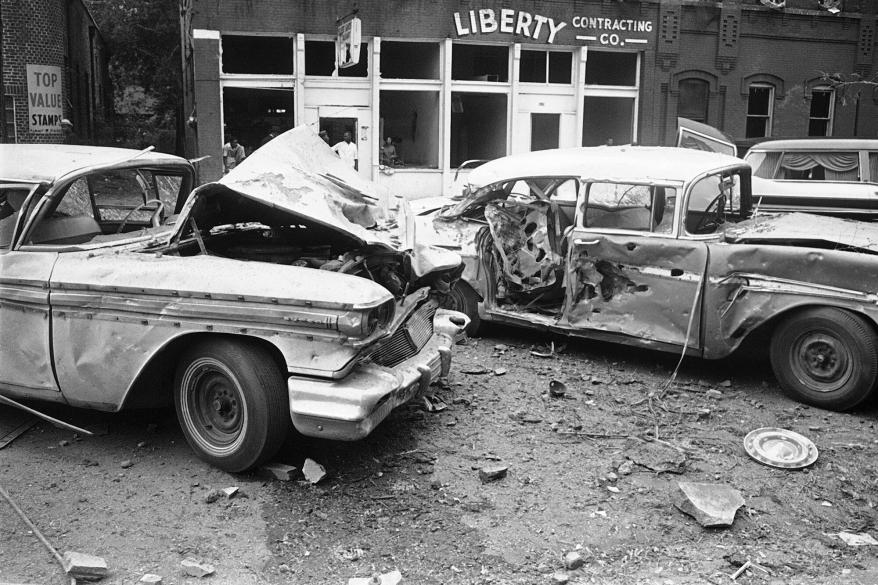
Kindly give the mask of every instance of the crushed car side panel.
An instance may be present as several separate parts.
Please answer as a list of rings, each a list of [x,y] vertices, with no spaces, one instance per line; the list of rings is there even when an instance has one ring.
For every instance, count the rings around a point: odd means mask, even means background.
[[[819,305],[843,308],[865,315],[873,323],[878,322],[878,255],[792,246],[744,244],[715,244],[710,246],[710,260],[705,290],[704,315],[705,357],[718,358],[730,354],[750,332],[774,318],[798,307]]]

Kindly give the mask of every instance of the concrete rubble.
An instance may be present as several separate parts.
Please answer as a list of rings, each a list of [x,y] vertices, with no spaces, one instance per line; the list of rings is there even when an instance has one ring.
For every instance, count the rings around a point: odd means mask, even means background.
[[[204,563],[192,557],[189,557],[181,561],[181,567],[186,575],[200,578],[208,576],[214,573],[215,569],[213,565],[206,563]]]
[[[675,505],[679,510],[693,517],[704,527],[727,527],[733,524],[736,512],[745,502],[739,491],[727,485],[717,484],[686,482],[677,483],[680,490]]]
[[[324,467],[315,461],[309,458],[306,458],[302,468],[302,472],[306,480],[313,484],[317,484],[327,476],[326,472]]]
[[[282,463],[277,462],[273,462],[260,467],[260,473],[264,476],[283,481],[288,481],[293,480],[298,469],[296,467]]]
[[[105,559],[89,554],[72,551],[66,551],[63,556],[64,569],[67,574],[75,579],[86,580],[96,580],[101,579],[108,574],[108,568]]]

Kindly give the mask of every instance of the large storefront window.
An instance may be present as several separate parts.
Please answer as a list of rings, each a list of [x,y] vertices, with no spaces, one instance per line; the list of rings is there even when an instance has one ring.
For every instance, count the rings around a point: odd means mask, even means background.
[[[223,102],[223,113],[225,125],[224,141],[228,141],[233,136],[239,140],[248,155],[271,137],[292,127],[294,116],[294,99],[292,89],[274,88],[224,87],[222,92]]]
[[[529,83],[570,84],[572,80],[572,71],[573,55],[569,52],[532,50],[522,49],[520,54],[519,73],[519,81]]]
[[[238,35],[222,35],[222,72],[228,74],[249,74],[292,75],[294,70],[294,60],[293,39],[288,37],[250,36]]]
[[[463,80],[497,82],[508,82],[509,76],[508,72],[509,66],[509,45],[482,45],[458,43],[454,43],[452,51],[452,80]]]
[[[384,90],[380,92],[381,146],[379,152],[383,155],[381,163],[399,167],[438,168],[441,111],[439,91],[398,91]],[[386,145],[394,147],[389,149]]]
[[[439,43],[389,41],[383,40],[381,44],[381,77],[385,79],[409,79],[438,80],[440,76],[440,47]]]
[[[451,92],[451,168],[455,168],[465,161],[475,159],[492,159],[505,156],[507,149],[506,139],[507,129],[507,96],[503,94],[491,94],[460,92]]]
[[[636,136],[636,115],[639,90],[639,71],[640,61],[638,53],[589,50],[586,56],[586,68],[583,107],[582,146],[594,146],[608,144],[625,144],[632,143]]]
[[[332,76],[336,68],[336,46],[334,41],[312,40],[305,40],[305,74],[309,76]],[[337,75],[341,77],[368,77],[368,43],[362,41],[359,61],[356,65],[338,70]]]

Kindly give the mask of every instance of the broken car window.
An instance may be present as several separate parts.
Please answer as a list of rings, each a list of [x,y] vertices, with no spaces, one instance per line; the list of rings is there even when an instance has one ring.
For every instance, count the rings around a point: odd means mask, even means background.
[[[676,190],[670,187],[654,186],[638,184],[608,183],[592,183],[588,187],[584,219],[585,227],[621,229],[665,233],[671,233],[673,229],[673,215],[676,198]]]
[[[690,189],[685,222],[686,232],[695,235],[712,234],[732,216],[740,215],[741,205],[741,180],[738,174],[728,175],[710,175],[699,180]]]

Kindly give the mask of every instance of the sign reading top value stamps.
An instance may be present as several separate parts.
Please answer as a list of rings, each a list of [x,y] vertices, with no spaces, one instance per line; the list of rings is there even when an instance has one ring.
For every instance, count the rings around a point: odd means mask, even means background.
[[[43,132],[60,131],[60,122],[63,116],[63,81],[61,67],[55,66],[37,65],[27,64],[26,69],[27,75],[28,109],[29,127],[31,132]]]

